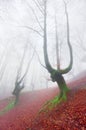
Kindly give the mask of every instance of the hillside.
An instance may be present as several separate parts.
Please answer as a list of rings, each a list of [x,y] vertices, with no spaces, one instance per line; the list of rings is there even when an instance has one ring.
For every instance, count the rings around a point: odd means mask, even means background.
[[[60,104],[54,109],[50,112],[46,113],[42,113],[39,115],[38,116],[38,112],[44,103],[48,100],[52,98],[57,95],[59,91],[58,91],[57,87],[36,91],[24,93],[21,94],[19,104],[9,111],[2,115],[0,115],[0,130],[85,130],[86,128],[86,86],[86,78],[84,75],[84,77],[68,84],[70,86],[71,90],[71,91],[68,95],[68,100],[65,102]],[[9,101],[14,99],[15,98],[11,97],[10,98],[0,101],[0,110],[6,106],[9,102]]]
[[[60,104],[51,111],[46,112],[42,112],[41,114],[37,116],[35,120],[33,121],[31,125],[31,129],[27,129],[30,130],[86,130],[86,90],[82,89],[80,90],[72,90],[68,95],[68,100],[65,102]]]

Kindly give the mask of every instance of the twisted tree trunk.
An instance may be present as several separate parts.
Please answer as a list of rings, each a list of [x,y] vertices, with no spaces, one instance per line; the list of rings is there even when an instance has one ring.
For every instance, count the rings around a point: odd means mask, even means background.
[[[56,98],[58,99],[54,98],[56,99],[52,101],[56,103],[60,102],[60,100],[66,100],[66,94],[69,90],[67,86],[64,78],[62,74],[66,74],[67,73],[71,70],[73,62],[72,49],[69,38],[69,23],[67,9],[65,4],[65,10],[67,21],[67,40],[69,48],[70,54],[70,61],[69,65],[66,69],[62,70],[60,68],[57,70],[52,67],[49,61],[47,47],[47,25],[46,21],[47,15],[46,11],[47,7],[47,0],[44,0],[44,50],[43,48],[44,52],[44,58],[46,66],[46,67],[48,71],[51,75],[52,80],[53,82],[57,82],[58,86],[60,90],[60,93],[58,97]]]

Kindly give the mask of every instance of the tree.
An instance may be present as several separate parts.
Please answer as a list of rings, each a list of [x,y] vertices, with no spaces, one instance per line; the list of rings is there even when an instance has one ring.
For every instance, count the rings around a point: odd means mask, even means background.
[[[38,33],[39,32],[34,29],[29,27],[27,28],[32,30],[41,36],[42,36],[43,40],[43,45],[44,45],[43,47],[44,59],[47,71],[50,73],[52,81],[57,83],[60,90],[60,94],[53,99],[46,103],[42,109],[46,108],[47,106],[51,108],[55,106],[62,101],[66,100],[67,98],[67,93],[69,90],[69,88],[68,88],[65,80],[63,76],[63,74],[66,74],[72,69],[73,61],[72,47],[70,43],[70,35],[69,24],[69,20],[67,8],[67,3],[66,5],[65,1],[63,1],[64,3],[65,11],[66,21],[67,25],[66,23],[67,29],[67,41],[69,49],[70,57],[70,62],[68,66],[69,67],[64,68],[66,69],[61,69],[59,65],[58,65],[57,69],[53,68],[50,63],[49,58],[48,52],[47,48],[48,50],[47,37],[47,2],[49,1],[45,0],[42,0],[40,3],[39,0],[33,0],[37,7],[41,13],[43,17],[44,21],[43,23],[43,27],[40,26],[41,30],[43,33],[43,35],[40,35],[40,32]],[[58,57],[57,55],[57,60],[59,63],[60,59],[59,61],[58,49],[58,45],[56,51],[57,51],[57,53]],[[41,25],[41,24],[38,20],[37,18],[36,22],[37,20],[37,23]],[[58,42],[57,39],[57,30],[56,33],[56,42]],[[56,24],[56,29],[57,27],[57,22]],[[43,9],[42,7],[43,4]],[[42,1],[42,5],[41,3]],[[55,44],[57,45],[59,44]]]
[[[26,86],[24,85],[26,76],[29,70],[30,65],[34,55],[34,50],[33,53],[29,61],[28,61],[26,69],[22,77],[21,75],[22,69],[25,56],[27,47],[27,43],[24,49],[24,52],[21,60],[20,65],[18,69],[17,75],[15,83],[15,87],[12,93],[14,96],[15,94],[15,98],[14,102],[13,100],[9,102],[9,104],[0,111],[0,115],[4,114],[6,112],[11,109],[17,104],[19,100],[19,97],[21,90]]]
[[[65,80],[63,76],[63,74],[65,74],[69,72],[71,70],[73,62],[72,49],[70,42],[69,35],[69,22],[67,8],[66,4],[64,1],[65,7],[65,12],[67,20],[67,40],[70,52],[70,63],[68,67],[66,69],[62,70],[60,68],[56,69],[54,69],[51,65],[49,61],[47,50],[47,26],[46,19],[47,21],[46,17],[47,18],[46,10],[47,6],[47,2],[48,1],[44,0],[44,56],[45,62],[47,69],[51,76],[53,82],[57,82],[58,86],[59,86],[60,92],[59,96],[57,96],[51,101],[50,101],[48,105],[50,105],[50,107],[54,107],[52,106],[55,105],[60,102],[67,99],[66,95],[69,90],[69,89],[66,84]]]
[[[19,100],[19,96],[21,91],[25,86],[24,84],[26,75],[27,75],[30,65],[34,55],[34,51],[31,58],[28,63],[26,70],[21,78],[21,73],[22,69],[25,56],[27,48],[27,43],[24,50],[23,56],[21,60],[20,65],[18,70],[16,79],[15,83],[15,87],[12,93],[14,96],[15,94],[16,99],[15,97],[15,104],[14,102],[15,106],[17,104]]]
[[[7,48],[6,46],[0,58],[0,81],[1,81],[5,72],[6,67],[8,63],[8,58],[10,54],[10,50],[12,46],[11,46],[9,43]]]

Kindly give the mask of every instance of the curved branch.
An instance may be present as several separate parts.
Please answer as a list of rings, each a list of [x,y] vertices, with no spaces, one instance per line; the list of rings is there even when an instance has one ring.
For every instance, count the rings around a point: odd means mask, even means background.
[[[49,60],[47,50],[47,30],[46,17],[47,13],[46,15],[46,2],[48,1],[45,0],[44,3],[44,50],[43,48],[44,52],[44,58],[47,70],[50,72],[48,73],[52,73],[53,72],[53,68],[52,68],[50,63]]]
[[[26,44],[24,49],[23,56],[21,60],[19,68],[17,73],[16,82],[17,83],[20,77],[21,73],[22,65],[23,67],[23,62],[25,55],[27,47],[27,44]]]
[[[70,61],[69,66],[65,69],[61,70],[60,68],[59,72],[62,74],[65,74],[69,72],[72,68],[73,62],[73,56],[72,47],[70,43],[70,39],[69,28],[69,20],[68,16],[67,7],[65,1],[63,0],[65,7],[65,11],[67,22],[67,42],[69,47],[70,57]]]
[[[32,60],[34,55],[34,51],[33,54],[29,62],[28,63],[27,69],[26,70],[24,74],[20,80],[19,83],[23,82],[25,78],[25,77],[27,74]]]
[[[38,58],[38,60],[41,66],[45,68],[46,69],[47,69],[42,63],[38,54],[36,50],[32,45],[33,44],[30,44],[31,46],[34,50]]]
[[[42,26],[34,10],[28,3],[27,1],[27,3],[29,7],[32,11],[35,18],[42,31],[43,31],[43,27]]]
[[[39,36],[43,37],[43,36],[40,32],[33,28],[28,26],[21,26],[19,27],[23,27],[33,31],[34,32],[36,32]]]
[[[37,22],[39,25],[42,31],[44,30],[41,24],[40,23],[40,22],[37,16],[36,15],[34,10],[32,8],[32,10]]]
[[[47,69],[41,62],[40,58],[36,50],[35,52],[38,58],[38,60],[41,66],[45,68],[46,69]]]
[[[33,1],[39,10],[42,14],[43,16],[44,14],[44,13],[42,9],[43,8],[39,8],[41,7],[37,1],[33,0]]]

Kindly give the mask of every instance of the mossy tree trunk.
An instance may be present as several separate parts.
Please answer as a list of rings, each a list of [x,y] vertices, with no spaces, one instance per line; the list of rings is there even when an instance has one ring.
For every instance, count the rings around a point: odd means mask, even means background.
[[[41,18],[37,19],[36,13],[33,11],[32,7],[31,9],[36,19],[36,21],[39,25],[41,31],[40,32],[33,28],[29,27],[26,27],[31,30],[32,30],[37,33],[37,34],[43,38],[43,43],[44,59],[46,67],[46,68],[50,74],[53,82],[57,82],[58,86],[60,90],[60,92],[59,97],[55,98],[55,100],[57,103],[61,100],[60,99],[64,100],[63,99],[65,100],[66,98],[66,94],[69,90],[66,83],[64,78],[63,75],[64,74],[68,73],[72,68],[73,63],[73,59],[72,48],[70,42],[69,27],[69,20],[68,16],[67,7],[65,1],[63,0],[65,7],[65,14],[67,22],[66,21],[67,25],[67,41],[69,49],[70,57],[70,62],[67,68],[63,69],[61,69],[58,65],[57,69],[55,69],[51,66],[48,55],[47,46],[47,4],[48,0],[43,0],[39,2],[40,1],[36,0],[35,2],[34,0],[34,4],[38,7],[36,8],[39,9],[40,13],[43,17],[44,21],[44,24],[41,26],[40,27],[41,23],[39,20]],[[59,55],[58,55],[57,59],[58,59],[58,61],[60,60]],[[57,41],[57,31],[56,33],[56,43]],[[43,35],[40,34],[43,32]],[[58,51],[57,54],[60,54],[59,53]]]
[[[69,22],[67,8],[65,3],[65,12],[67,20],[67,42],[69,47],[70,57],[70,62],[68,67],[62,70],[60,68],[58,69],[54,69],[51,65],[49,61],[47,49],[47,21],[46,23],[47,19],[47,12],[46,14],[47,10],[46,12],[47,8],[47,0],[44,0],[44,50],[43,48],[44,52],[44,58],[46,66],[47,69],[51,76],[53,82],[57,82],[58,86],[60,90],[60,93],[57,99],[59,100],[57,100],[55,99],[57,103],[61,100],[59,99],[65,100],[66,98],[66,94],[69,90],[66,83],[64,78],[63,75],[64,74],[68,73],[72,68],[73,61],[72,48],[70,43],[69,34]],[[56,40],[57,38],[57,33],[56,35]]]

